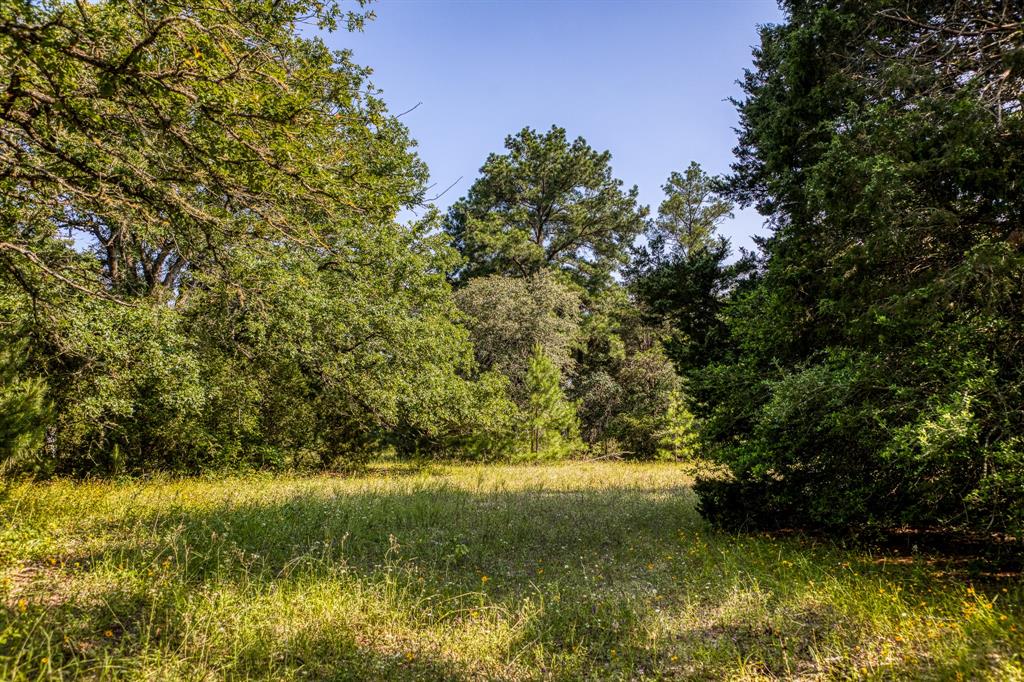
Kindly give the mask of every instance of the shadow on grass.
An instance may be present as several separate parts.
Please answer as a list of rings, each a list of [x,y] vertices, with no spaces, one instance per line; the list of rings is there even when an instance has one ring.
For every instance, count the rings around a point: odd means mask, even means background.
[[[766,619],[722,618],[713,612],[726,594],[749,582],[752,573],[767,579],[779,571],[772,547],[764,546],[746,562],[727,559],[737,541],[762,542],[748,537],[735,538],[711,532],[695,512],[692,491],[684,487],[613,488],[600,490],[469,490],[427,480],[402,491],[305,490],[279,500],[227,499],[202,508],[141,506],[124,521],[95,528],[104,543],[96,549],[60,558],[65,581],[86,584],[59,606],[40,612],[41,631],[82,631],[62,646],[65,664],[87,666],[114,651],[131,658],[153,650],[192,659],[212,651],[231,658],[231,667],[218,670],[215,660],[205,661],[217,676],[272,679],[301,674],[317,679],[474,679],[511,674],[518,664],[546,677],[641,677],[672,665],[661,647],[650,646],[650,633],[663,614],[662,597],[706,606],[708,615],[700,625],[668,636],[704,657],[679,674],[698,677],[748,659],[763,661],[766,674],[784,676],[818,672],[814,646],[845,618],[828,607],[809,607],[782,628]],[[363,601],[344,617],[310,606],[298,609],[292,621],[269,614],[266,627],[252,627],[245,646],[218,631],[251,627],[235,621],[197,624],[197,598],[217,613],[223,594],[235,595],[240,613],[283,591],[300,601],[310,600],[320,582],[364,592]],[[483,670],[467,655],[452,657],[401,637],[425,628],[455,638],[475,612],[500,613],[511,633],[492,653],[494,667]],[[834,566],[833,548],[818,547],[799,550]],[[121,567],[134,567],[136,583],[117,583]],[[916,567],[884,567],[891,575],[915,575]],[[390,640],[366,638],[389,628],[398,634]]]

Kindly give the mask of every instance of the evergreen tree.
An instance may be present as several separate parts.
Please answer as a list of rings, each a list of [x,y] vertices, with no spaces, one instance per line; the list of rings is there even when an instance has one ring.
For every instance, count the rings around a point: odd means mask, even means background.
[[[659,441],[659,455],[667,459],[680,460],[692,459],[697,453],[698,449],[699,432],[697,423],[694,416],[687,406],[684,394],[679,389],[671,393],[669,397],[669,404],[664,417],[662,428],[658,431]]]
[[[695,161],[683,173],[673,172],[663,188],[667,198],[660,204],[658,217],[648,234],[648,243],[637,251],[627,273],[631,292],[649,324],[667,327],[666,350],[681,374],[688,376],[695,370],[720,357],[727,349],[727,333],[723,313],[726,298],[750,269],[751,263],[746,254],[738,262],[729,263],[731,252],[728,241],[716,233],[718,226],[732,214],[732,204],[719,193],[720,179],[707,175]]]
[[[721,222],[732,217],[732,204],[718,193],[716,178],[709,176],[697,162],[691,162],[684,172],[672,172],[662,189],[666,197],[660,205],[651,242],[663,242],[670,254],[683,257],[709,247],[722,239],[714,233]]]
[[[457,277],[462,280],[492,273],[526,278],[545,269],[561,270],[592,293],[613,283],[612,273],[627,261],[629,248],[645,226],[646,207],[637,206],[637,187],[624,191],[621,181],[612,176],[610,152],[597,152],[582,137],[569,142],[564,129],[553,126],[546,134],[527,128],[505,139],[506,154],[490,154],[480,171],[480,176],[467,195],[450,209],[446,224],[448,234],[467,262]]]
[[[763,266],[755,283],[723,308],[731,350],[702,372],[703,400],[699,411],[709,452],[730,468],[732,480],[703,481],[698,486],[703,512],[723,522],[803,525],[846,530],[900,526],[1014,532],[1024,528],[1024,361],[1022,292],[1024,288],[1024,95],[1019,42],[1024,20],[1021,3],[925,1],[895,5],[885,0],[787,0],[787,22],[763,28],[753,67],[743,79],[737,159],[729,184],[731,200],[757,207],[775,231],[763,245]]]
[[[0,474],[6,473],[14,467],[25,467],[23,459],[34,454],[42,443],[48,407],[46,400],[46,384],[41,378],[21,375],[25,362],[24,343],[0,349]]]
[[[525,411],[530,453],[535,458],[554,458],[568,456],[578,445],[578,425],[575,407],[565,396],[560,385],[560,371],[545,353],[541,344],[536,344],[530,359],[525,382],[528,399]]]

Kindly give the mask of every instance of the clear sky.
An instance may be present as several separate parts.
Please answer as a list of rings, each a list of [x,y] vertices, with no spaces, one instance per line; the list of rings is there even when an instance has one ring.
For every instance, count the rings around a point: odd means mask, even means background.
[[[419,153],[429,166],[436,193],[463,178],[436,203],[443,208],[466,193],[488,153],[502,150],[505,136],[528,126],[544,130],[557,123],[572,137],[582,135],[595,149],[611,151],[613,171],[627,186],[638,185],[642,202],[655,210],[662,197],[661,187],[669,173],[697,160],[711,173],[727,172],[735,139],[736,112],[726,99],[740,93],[736,81],[751,62],[751,46],[757,43],[757,25],[781,21],[782,16],[774,0],[606,1],[595,0],[501,1],[382,0],[371,6],[377,16],[362,34],[335,33],[325,37],[331,47],[353,49],[355,62],[374,68],[373,81],[394,113],[420,106],[401,118],[419,143]],[[760,217],[752,210],[739,213],[723,230],[737,246],[751,246],[750,235],[762,231]]]

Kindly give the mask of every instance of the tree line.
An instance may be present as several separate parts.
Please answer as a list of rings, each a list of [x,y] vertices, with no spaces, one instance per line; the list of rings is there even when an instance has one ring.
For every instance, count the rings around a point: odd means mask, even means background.
[[[723,468],[697,485],[704,515],[726,525],[878,529],[906,526],[1014,533],[1024,520],[1022,143],[1023,13],[1014,3],[789,0],[784,23],[762,28],[752,67],[742,76],[736,161],[726,177],[710,177],[696,162],[670,175],[654,216],[612,172],[611,156],[560,128],[520,130],[485,160],[475,183],[445,214],[426,204],[428,174],[409,134],[347,52],[334,52],[302,25],[360,31],[369,14],[317,2],[68,3],[1,0],[0,15],[0,462],[4,475],[95,475],[163,469],[339,467],[390,449],[401,456],[546,459],[578,455],[709,459]],[[752,252],[735,253],[717,230],[737,206],[756,206],[773,230]],[[423,208],[412,222],[397,220],[406,208]]]

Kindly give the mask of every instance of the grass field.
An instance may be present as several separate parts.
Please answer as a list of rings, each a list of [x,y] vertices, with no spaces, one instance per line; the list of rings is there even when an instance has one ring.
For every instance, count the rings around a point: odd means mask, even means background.
[[[180,479],[145,482],[14,484],[0,498],[0,678],[6,679],[601,679],[1024,679],[1024,586],[1018,576],[985,574],[984,566],[842,548],[807,539],[725,534],[711,529],[698,517],[687,471],[679,466],[610,463],[545,466],[440,466],[417,469],[382,465],[359,476],[298,478],[257,476],[212,480]]]

